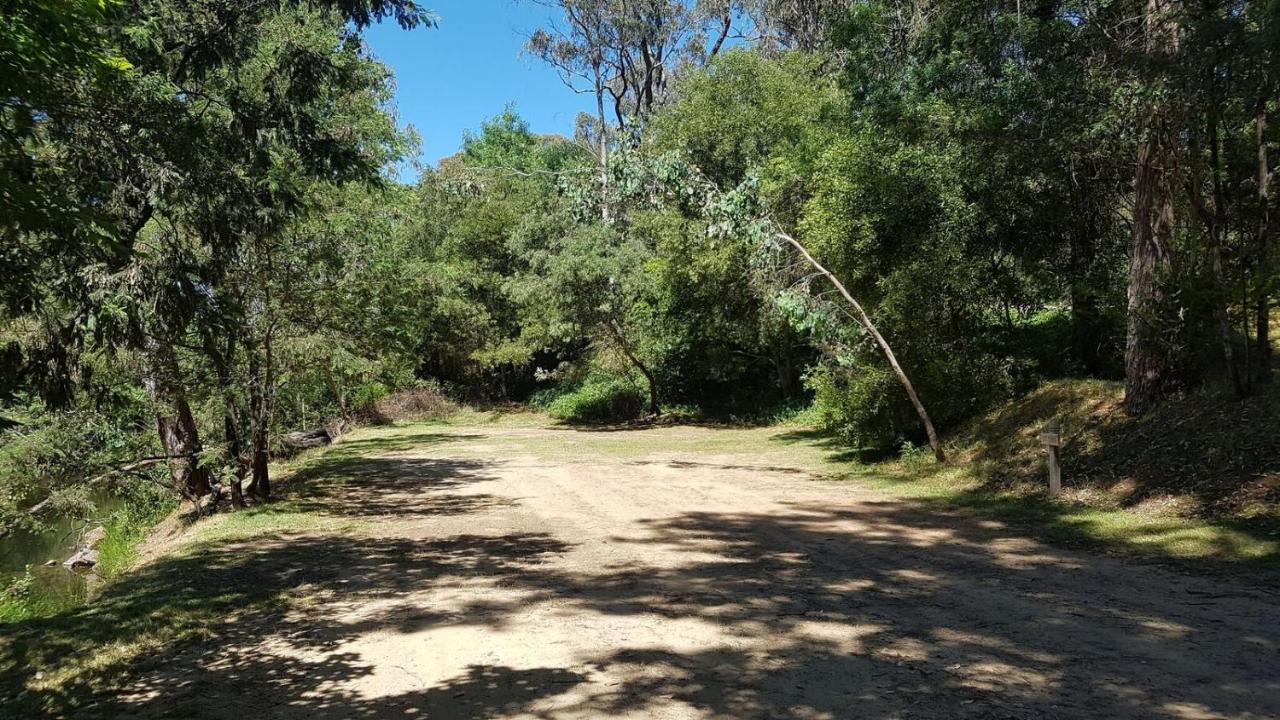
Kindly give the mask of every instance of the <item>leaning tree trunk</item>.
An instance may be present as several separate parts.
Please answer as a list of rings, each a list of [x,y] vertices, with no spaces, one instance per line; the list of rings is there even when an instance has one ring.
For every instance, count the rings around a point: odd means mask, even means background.
[[[931,447],[938,462],[945,462],[945,452],[931,420],[911,381],[902,368],[890,346],[872,322],[869,316],[836,276],[819,263],[802,244],[786,233],[778,232],[777,236],[796,249],[817,272],[827,278],[847,302],[852,306],[861,325],[873,339],[885,357],[910,400],[925,430]]]
[[[158,433],[165,455],[174,489],[193,503],[199,510],[199,499],[212,492],[210,472],[200,465],[201,439],[180,377],[176,359],[171,348],[164,341],[152,340],[148,352],[148,375],[144,383],[157,409],[156,420]]]
[[[622,331],[616,322],[611,321],[605,324],[607,329],[613,336],[623,354],[637,369],[645,378],[648,385],[649,395],[649,413],[656,417],[661,415],[661,408],[659,398],[658,385],[652,372],[644,362],[635,354]]]
[[[1148,410],[1170,391],[1173,378],[1173,364],[1167,330],[1173,319],[1168,317],[1168,297],[1164,286],[1172,267],[1171,251],[1176,219],[1174,202],[1176,182],[1174,175],[1177,158],[1177,129],[1172,119],[1172,109],[1165,103],[1159,103],[1149,109],[1142,138],[1139,143],[1134,187],[1135,199],[1131,248],[1125,364],[1126,368],[1125,409],[1131,414],[1140,414]],[[1154,59],[1169,61],[1177,49],[1177,26],[1170,18],[1170,0],[1148,0],[1145,22],[1146,53]]]

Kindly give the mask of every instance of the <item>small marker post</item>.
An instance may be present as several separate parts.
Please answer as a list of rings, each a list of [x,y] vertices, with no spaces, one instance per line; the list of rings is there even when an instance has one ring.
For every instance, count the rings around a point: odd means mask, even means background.
[[[1048,455],[1049,483],[1049,490],[1051,495],[1058,495],[1061,491],[1061,468],[1059,458],[1059,450],[1062,446],[1061,428],[1058,420],[1052,419],[1038,438],[1045,445]]]

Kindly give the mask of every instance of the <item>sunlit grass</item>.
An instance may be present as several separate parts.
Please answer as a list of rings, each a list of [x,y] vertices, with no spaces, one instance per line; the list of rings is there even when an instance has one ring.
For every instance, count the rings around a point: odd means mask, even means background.
[[[1067,500],[1056,500],[1045,493],[986,488],[974,464],[912,468],[896,462],[842,468],[830,478],[855,483],[901,498],[909,499],[943,510],[957,510],[1006,522],[1014,529],[1055,544],[1090,548],[1116,554],[1132,555],[1151,560],[1191,564],[1207,570],[1280,572],[1280,538],[1264,527],[1250,527],[1234,522],[1145,515],[1137,512],[1090,507]]]

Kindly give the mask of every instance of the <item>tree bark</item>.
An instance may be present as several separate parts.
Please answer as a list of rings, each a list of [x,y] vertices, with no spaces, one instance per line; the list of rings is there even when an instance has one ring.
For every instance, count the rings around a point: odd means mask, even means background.
[[[1271,284],[1273,280],[1271,273],[1269,239],[1271,231],[1270,220],[1270,192],[1272,177],[1270,169],[1266,144],[1266,131],[1268,120],[1265,97],[1257,102],[1257,118],[1256,125],[1258,202],[1260,206],[1257,234],[1257,251],[1256,270],[1258,274],[1258,290],[1255,302],[1256,320],[1255,345],[1259,360],[1258,381],[1265,384],[1271,380],[1273,350],[1270,339]]]
[[[168,465],[174,489],[199,507],[198,500],[213,491],[209,471],[201,466],[199,456],[202,446],[198,430],[180,376],[176,358],[166,341],[154,339],[149,342],[148,355],[148,375],[143,382],[157,407],[156,426]]]
[[[232,365],[235,355],[236,346],[233,338],[227,337],[225,348],[220,348],[214,331],[210,330],[205,336],[204,343],[205,351],[213,365],[218,384],[222,391],[224,439],[226,443],[225,460],[231,465],[233,472],[231,483],[231,502],[234,507],[241,508],[246,506],[243,489],[244,468],[243,464],[244,444],[243,426],[239,407],[232,388]]]
[[[271,487],[269,471],[269,433],[270,421],[269,414],[270,392],[272,380],[270,331],[264,334],[261,348],[250,351],[250,420],[253,429],[251,455],[252,482],[251,489],[254,496],[261,501],[268,501],[271,497]]]
[[[1138,149],[1134,187],[1135,197],[1128,292],[1128,311],[1125,361],[1126,379],[1124,407],[1128,413],[1135,415],[1146,412],[1170,392],[1173,379],[1173,362],[1166,331],[1172,321],[1168,316],[1168,298],[1164,285],[1172,267],[1171,250],[1176,221],[1174,200],[1177,129],[1172,121],[1171,108],[1163,103],[1150,108]],[[1145,21],[1145,43],[1147,55],[1157,60],[1168,61],[1177,49],[1177,28],[1168,17],[1171,0],[1148,0]]]
[[[601,217],[603,222],[607,224],[611,222],[611,211],[609,201],[610,172],[607,122],[604,105],[605,82],[601,73],[600,61],[598,59],[593,66],[593,72],[597,109],[598,131],[599,135],[598,142],[599,161],[601,177]]]
[[[266,400],[261,381],[262,368],[255,355],[250,364],[251,383],[250,396],[250,419],[253,430],[251,446],[251,462],[252,478],[251,489],[254,496],[261,500],[270,500],[268,436],[266,421]]]
[[[945,462],[946,456],[938,435],[927,411],[908,376],[900,365],[891,347],[872,322],[869,316],[836,276],[819,263],[802,244],[786,233],[778,232],[778,237],[794,247],[810,265],[828,280],[854,309],[859,322],[873,339],[885,357],[910,400],[926,432],[928,440],[938,462]]]

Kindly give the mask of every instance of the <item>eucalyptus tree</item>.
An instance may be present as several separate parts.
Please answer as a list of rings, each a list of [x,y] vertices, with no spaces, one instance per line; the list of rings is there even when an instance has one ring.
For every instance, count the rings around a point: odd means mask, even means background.
[[[605,186],[610,180],[609,161],[611,144],[620,132],[639,132],[650,115],[667,99],[670,84],[684,65],[700,65],[723,50],[737,20],[736,5],[729,0],[639,0],[531,0],[559,11],[562,20],[533,31],[525,49],[557,70],[563,80],[573,91],[594,95],[596,111],[593,121],[585,124],[582,133],[593,146],[597,156],[600,181]],[[611,221],[609,205],[602,205],[602,220]]]
[[[78,112],[40,114],[31,182],[40,187],[54,186],[81,205],[81,216],[73,227],[22,231],[22,242],[36,251],[37,270],[52,278],[23,309],[44,319],[48,336],[65,354],[36,368],[49,376],[75,379],[74,350],[87,345],[133,348],[144,355],[164,453],[170,459],[174,485],[192,497],[207,491],[210,477],[201,464],[202,441],[191,411],[181,357],[192,322],[206,306],[223,307],[215,291],[247,240],[266,244],[304,204],[308,178],[342,181],[375,179],[386,156],[371,145],[370,131],[386,124],[383,119],[343,115],[339,106],[357,95],[385,93],[385,71],[372,71],[359,42],[359,29],[387,16],[409,28],[431,20],[412,0],[337,0],[325,3],[258,2],[254,0],[146,1],[105,5],[99,33],[121,73],[89,73],[71,88]],[[42,350],[31,343],[25,362],[30,367]]]

